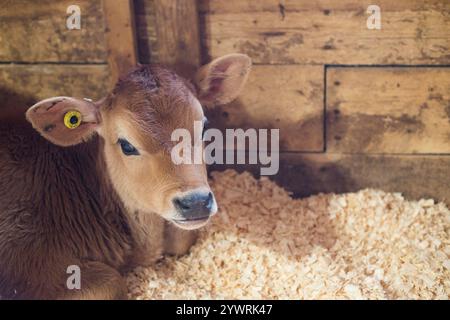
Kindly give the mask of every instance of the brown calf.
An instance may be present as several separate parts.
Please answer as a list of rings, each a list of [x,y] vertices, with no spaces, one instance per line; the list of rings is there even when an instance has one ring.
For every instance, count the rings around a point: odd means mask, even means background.
[[[118,82],[113,92],[98,102],[65,97],[57,97],[44,100],[31,107],[25,114],[31,125],[23,119],[0,117],[0,299],[54,299],[89,298],[110,299],[127,297],[122,273],[136,266],[152,264],[164,254],[184,254],[195,241],[195,232],[190,230],[203,226],[218,209],[207,181],[205,165],[176,165],[171,161],[170,150],[174,144],[171,140],[171,132],[179,127],[193,132],[194,121],[202,121],[204,117],[202,105],[225,104],[236,97],[246,80],[251,63],[247,55],[233,54],[218,59],[201,68],[194,78],[194,85],[166,69],[158,66],[140,66]],[[67,288],[68,266],[78,266],[81,273],[81,289]]]

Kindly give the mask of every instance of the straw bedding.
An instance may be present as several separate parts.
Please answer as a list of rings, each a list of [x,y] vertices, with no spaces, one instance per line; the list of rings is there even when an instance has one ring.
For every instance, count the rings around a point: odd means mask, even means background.
[[[202,231],[200,240],[185,257],[177,258],[166,258],[153,268],[137,268],[127,278],[130,298],[143,299],[374,299],[448,299],[450,294],[450,210],[442,203],[435,204],[433,200],[407,201],[399,194],[367,189],[359,192],[340,195],[322,194],[303,199],[292,199],[287,191],[265,178],[257,180],[247,173],[239,174],[235,171],[215,172],[211,183],[220,207],[219,214],[212,219],[212,223]]]

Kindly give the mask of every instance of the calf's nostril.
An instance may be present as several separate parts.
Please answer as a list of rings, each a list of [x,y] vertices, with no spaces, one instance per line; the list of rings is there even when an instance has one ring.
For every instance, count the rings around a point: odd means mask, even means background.
[[[175,206],[180,209],[184,211],[188,210],[190,209],[190,205],[186,202],[188,201],[184,201],[180,199],[175,199]]]
[[[196,193],[191,193],[183,197],[174,199],[173,202],[176,209],[181,215],[187,219],[198,218],[206,218],[211,214],[211,210],[213,206],[213,197],[212,192],[204,193],[194,192]]]

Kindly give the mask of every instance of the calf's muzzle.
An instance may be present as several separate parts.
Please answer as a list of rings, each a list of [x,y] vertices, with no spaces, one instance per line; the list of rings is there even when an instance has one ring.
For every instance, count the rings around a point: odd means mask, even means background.
[[[176,197],[173,201],[175,207],[181,218],[179,221],[187,220],[185,221],[207,220],[211,215],[215,213],[215,201],[212,192],[198,191],[194,191],[180,197]]]

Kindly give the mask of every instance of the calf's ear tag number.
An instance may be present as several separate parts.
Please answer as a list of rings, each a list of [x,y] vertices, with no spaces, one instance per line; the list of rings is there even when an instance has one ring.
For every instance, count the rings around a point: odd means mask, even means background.
[[[74,111],[68,111],[64,116],[64,123],[66,127],[70,129],[74,129],[78,127],[81,123],[82,119],[81,113],[77,111],[73,110]]]

